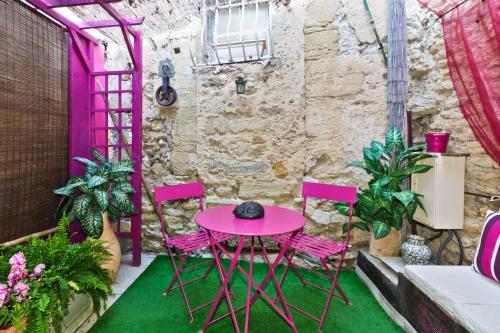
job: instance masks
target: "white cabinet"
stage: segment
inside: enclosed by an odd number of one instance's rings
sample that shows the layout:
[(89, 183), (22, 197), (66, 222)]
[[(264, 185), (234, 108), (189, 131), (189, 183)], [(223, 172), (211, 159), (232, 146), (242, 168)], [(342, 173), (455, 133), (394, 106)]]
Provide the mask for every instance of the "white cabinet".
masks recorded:
[(422, 209), (418, 208), (414, 215), (414, 220), (431, 227), (435, 229), (462, 229), (464, 220), (464, 188), (465, 156), (451, 156), (435, 154), (436, 157), (424, 160), (418, 163), (434, 166), (426, 173), (412, 175), (412, 190), (417, 193), (424, 195), (421, 199), (427, 212), (427, 216)]

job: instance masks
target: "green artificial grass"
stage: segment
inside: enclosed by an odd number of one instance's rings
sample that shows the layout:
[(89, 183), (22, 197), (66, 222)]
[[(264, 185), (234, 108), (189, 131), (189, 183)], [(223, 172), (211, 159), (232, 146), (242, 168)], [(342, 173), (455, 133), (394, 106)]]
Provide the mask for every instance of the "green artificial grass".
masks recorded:
[[(173, 269), (165, 256), (159, 256), (94, 325), (90, 332), (131, 332), (151, 333), (155, 332), (170, 333), (198, 332), (203, 325), (210, 307), (201, 310), (195, 313), (195, 322), (189, 325), (189, 317), (179, 289), (175, 290), (168, 296), (162, 295), (173, 274)], [(353, 305), (349, 306), (339, 299), (334, 298), (322, 332), (384, 332), (403, 332), (384, 312), (364, 284), (353, 271), (343, 271), (340, 275), (340, 283)], [(314, 288), (303, 286), (293, 274), (288, 274), (283, 290), (287, 301), (304, 309), (319, 317), (326, 300), (326, 294)], [(289, 327), (264, 300), (261, 296), (251, 309), (250, 332), (261, 333), (292, 332)], [(186, 286), (187, 295), (193, 308), (214, 298), (219, 289), (220, 283), (215, 268), (205, 280), (200, 280)], [(241, 272), (233, 274), (232, 285), (238, 299), (232, 303), (236, 306), (245, 304), (247, 288), (246, 281)], [(292, 315), (299, 332), (317, 332), (318, 323), (291, 309)], [(229, 317), (209, 327), (208, 332), (234, 332), (231, 319)], [(254, 278), (259, 283), (268, 270), (266, 264), (254, 264)], [(192, 276), (200, 276), (208, 266), (201, 266), (185, 273), (185, 282)], [(305, 278), (314, 283), (326, 284), (322, 279), (304, 271)], [(241, 332), (244, 327), (244, 309), (237, 314)], [(274, 286), (272, 281), (265, 287), (269, 295), (274, 296)], [(216, 315), (226, 313), (227, 307), (223, 300)], [(187, 264), (194, 264), (201, 259), (191, 259)], [(284, 267), (280, 267), (277, 272), (279, 278)], [(248, 271), (248, 263), (243, 262), (242, 266)], [(229, 261), (224, 259), (224, 267), (228, 267)]]

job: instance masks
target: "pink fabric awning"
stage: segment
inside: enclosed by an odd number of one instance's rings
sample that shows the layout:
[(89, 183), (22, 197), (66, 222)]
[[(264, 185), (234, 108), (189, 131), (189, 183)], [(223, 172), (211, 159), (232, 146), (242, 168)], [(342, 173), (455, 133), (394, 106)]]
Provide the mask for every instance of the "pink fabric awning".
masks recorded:
[(444, 35), (448, 65), (454, 88), (460, 102), (461, 111), (478, 140), (493, 159), (500, 163), (500, 11), (500, 0), (490, 0), (448, 1), (430, 0), (420, 2), (436, 13), (446, 13), (442, 18), (442, 23)]

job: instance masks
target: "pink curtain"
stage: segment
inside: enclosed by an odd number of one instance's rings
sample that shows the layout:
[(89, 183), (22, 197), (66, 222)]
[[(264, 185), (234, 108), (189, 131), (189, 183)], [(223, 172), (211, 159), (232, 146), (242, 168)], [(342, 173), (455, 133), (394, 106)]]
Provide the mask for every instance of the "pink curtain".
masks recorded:
[(434, 0), (418, 0), (425, 6), (442, 17), (442, 22), (449, 70), (454, 87), (460, 102), (462, 112), (476, 137), (491, 157), (500, 163), (500, 11), (500, 0), (470, 0), (465, 2), (461, 0), (452, 1)]

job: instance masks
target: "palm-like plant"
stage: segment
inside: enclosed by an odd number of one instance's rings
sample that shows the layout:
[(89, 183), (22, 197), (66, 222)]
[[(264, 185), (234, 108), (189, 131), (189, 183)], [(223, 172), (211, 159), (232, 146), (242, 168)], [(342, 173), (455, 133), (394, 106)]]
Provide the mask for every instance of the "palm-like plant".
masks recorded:
[(95, 161), (79, 157), (74, 159), (86, 165), (86, 169), (83, 176), (72, 177), (64, 187), (54, 190), (55, 193), (64, 196), (67, 201), (62, 206), (64, 212), (68, 211), (68, 217), (72, 220), (77, 217), (81, 223), (82, 230), (86, 235), (96, 238), (100, 237), (103, 231), (103, 214), (107, 213), (110, 219), (114, 220), (124, 214), (132, 214), (136, 212), (135, 206), (128, 196), (136, 191), (128, 180), (129, 174), (134, 172), (133, 168), (135, 163), (133, 160), (121, 160), (113, 163), (109, 161), (96, 150), (94, 148), (91, 152)]
[[(405, 216), (410, 222), (418, 206), (425, 210), (418, 194), (409, 190), (403, 189), (403, 184), (406, 178), (414, 174), (427, 172), (432, 166), (418, 164), (417, 162), (433, 156), (424, 152), (425, 144), (405, 148), (401, 132), (396, 128), (390, 128), (386, 133), (384, 144), (376, 140), (371, 141), (370, 147), (363, 148), (363, 162), (351, 162), (350, 165), (364, 169), (372, 178), (369, 182), (367, 188), (361, 188), (352, 214), (362, 221), (353, 223), (352, 226), (367, 231), (372, 230), (376, 239), (383, 238), (389, 234), (391, 227), (400, 230)], [(335, 203), (336, 207), (341, 214), (348, 215), (349, 211), (348, 205), (344, 203)], [(345, 231), (348, 225), (343, 225)]]

